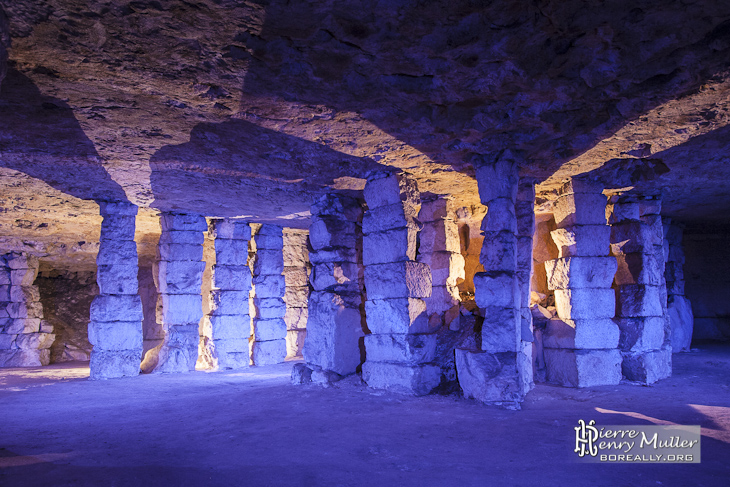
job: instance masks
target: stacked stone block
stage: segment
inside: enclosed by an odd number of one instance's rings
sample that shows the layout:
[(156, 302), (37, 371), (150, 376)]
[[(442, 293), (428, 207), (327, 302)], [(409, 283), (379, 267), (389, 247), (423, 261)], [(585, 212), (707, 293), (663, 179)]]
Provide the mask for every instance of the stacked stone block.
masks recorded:
[(368, 208), (363, 218), (363, 256), (365, 285), (367, 294), (366, 310), (367, 326), (371, 333), (365, 337), (366, 360), (362, 367), (363, 377), (370, 387), (420, 395), (428, 393), (440, 383), (440, 368), (432, 363), (436, 353), (436, 336), (430, 332), (424, 299), (432, 294), (432, 278), (428, 264), (416, 261), (416, 248), (419, 226), (416, 218), (420, 205), (420, 195), (415, 181), (404, 174), (382, 173), (370, 177), (363, 192)]
[(609, 229), (606, 218), (606, 198), (602, 193), (602, 187), (590, 181), (574, 178), (564, 184), (554, 206), (554, 217), (558, 228), (550, 233), (559, 251), (559, 258), (545, 262), (548, 288), (554, 291), (558, 318), (549, 320), (543, 336), (543, 341), (547, 380), (564, 386), (577, 387), (617, 384), (621, 381), (621, 354), (618, 350), (619, 330), (613, 319), (615, 314), (615, 296), (611, 287), (617, 268), (616, 259), (610, 255)]
[(251, 261), (253, 276), (254, 295), (252, 301), (254, 306), (253, 325), (253, 335), (251, 343), (251, 360), (254, 365), (264, 365), (280, 363), (284, 361), (286, 356), (286, 340), (287, 330), (284, 318), (286, 314), (284, 265), (283, 256), (283, 237), (282, 228), (274, 225), (264, 224), (256, 229), (249, 248), (255, 252)]
[(684, 277), (683, 268), (685, 260), (682, 242), (683, 234), (683, 226), (666, 218), (662, 219), (664, 230), (665, 270), (665, 279), (667, 290), (667, 309), (671, 330), (671, 342), (672, 352), (676, 353), (690, 350), (693, 328), (693, 314), (690, 301), (686, 298), (684, 290)]
[(0, 256), (0, 367), (24, 367), (48, 365), (50, 358), (50, 348), (55, 338), (52, 328), (43, 318), (43, 309), (38, 288), (34, 283), (38, 272), (38, 258), (27, 253), (12, 252)]
[(249, 297), (252, 286), (252, 277), (248, 262), (248, 253), (251, 230), (246, 222), (227, 219), (216, 219), (209, 221), (208, 236), (213, 239), (215, 260), (211, 273), (211, 287), (208, 297), (208, 313), (204, 319), (202, 330), (204, 349), (208, 364), (212, 369), (236, 369), (248, 367), (250, 363), (250, 352), (251, 318), (249, 312)]
[(198, 354), (200, 335), (200, 322), (203, 317), (202, 298), (202, 278), (206, 263), (202, 261), (203, 255), (204, 232), (209, 229), (205, 218), (199, 215), (168, 212), (161, 214), (160, 221), (162, 230), (158, 248), (158, 320), (162, 325), (164, 336), (163, 342), (147, 353), (142, 370), (163, 373), (187, 372), (195, 370)]
[(284, 229), (283, 241), (284, 272), (286, 289), (285, 295), (286, 311), (284, 318), (287, 329), (287, 357), (293, 358), (302, 356), (302, 351), (306, 336), (306, 327), (308, 318), (309, 276), (311, 269), (308, 248), (308, 233), (302, 230), (292, 229)]
[(518, 234), (517, 219), (518, 173), (518, 159), (508, 150), (494, 158), (477, 161), (476, 172), (481, 202), (489, 208), (480, 228), (484, 236), (480, 258), (484, 271), (474, 275), (475, 301), (484, 318), (481, 333), (481, 350), (456, 349), (456, 367), (460, 385), (466, 397), (471, 397), (485, 403), (517, 409), (531, 387), (531, 359), (523, 351), (521, 308), (522, 304), (522, 293), (518, 271), (527, 269), (518, 267)]
[(325, 383), (342, 376), (353, 374), (362, 363), (363, 337), (363, 272), (361, 255), (362, 243), (362, 206), (358, 200), (343, 195), (327, 194), (311, 206), (312, 221), (309, 234), (310, 247), (309, 258), (313, 267), (310, 277), (312, 291), (309, 297), (307, 336), (303, 350), (303, 355), (307, 364), (312, 370), (312, 381), (320, 383)]
[(613, 195), (607, 212), (611, 226), (611, 252), (619, 264), (615, 277), (616, 320), (620, 329), (620, 348), (623, 356), (622, 371), (625, 379), (645, 383), (652, 383), (671, 374), (671, 354), (665, 320), (666, 310), (666, 292), (664, 282), (664, 264), (663, 233), (660, 214), (660, 202), (656, 201), (650, 206), (647, 201), (629, 195)]
[(97, 257), (97, 281), (99, 288), (99, 295), (95, 297), (91, 305), (88, 332), (89, 341), (93, 347), (90, 358), (90, 378), (101, 379), (138, 375), (142, 358), (143, 338), (142, 328), (143, 316), (142, 303), (138, 291), (138, 264), (136, 243), (134, 239), (137, 206), (126, 202), (103, 202), (99, 204), (103, 220), (101, 228), (99, 251)]
[(462, 255), (457, 225), (454, 213), (449, 207), (449, 199), (439, 197), (422, 203), (420, 211), (418, 215), (423, 227), (420, 233), (420, 244), (417, 258), (418, 262), (425, 263), (430, 267), (432, 276), (432, 289), (431, 296), (425, 298), (429, 318), (436, 314), (440, 319), (446, 311), (460, 304), (460, 296), (457, 284), (465, 278), (465, 263)]

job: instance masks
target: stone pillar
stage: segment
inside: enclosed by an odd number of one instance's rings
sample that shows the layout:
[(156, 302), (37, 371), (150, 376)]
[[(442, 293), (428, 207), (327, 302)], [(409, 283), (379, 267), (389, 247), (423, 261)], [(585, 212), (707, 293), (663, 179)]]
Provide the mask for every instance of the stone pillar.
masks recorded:
[(480, 258), (485, 271), (474, 274), (475, 301), (484, 317), (481, 333), (481, 346), (476, 350), (456, 349), (456, 364), (459, 383), (466, 397), (474, 398), (482, 402), (517, 409), (532, 385), (531, 376), (526, 370), (531, 366), (531, 358), (523, 354), (521, 308), (522, 304), (522, 294), (519, 275), (516, 205), (518, 190), (518, 162), (508, 150), (493, 159), (480, 161), (475, 168), (481, 202), (489, 208), (481, 226), (484, 237)]
[(203, 321), (201, 337), (201, 349), (208, 367), (215, 370), (244, 368), (249, 366), (250, 360), (249, 340), (251, 333), (251, 318), (249, 312), (249, 297), (252, 285), (252, 277), (248, 262), (248, 253), (251, 231), (247, 222), (225, 219), (210, 220), (208, 236), (214, 239), (214, 260), (210, 277), (211, 288), (208, 294), (208, 312)]
[(287, 329), (287, 357), (301, 357), (307, 331), (309, 288), (309, 276), (311, 268), (307, 246), (308, 235), (306, 231), (294, 229), (284, 229), (283, 243), (284, 272), (286, 289), (285, 293), (286, 313), (284, 318)]
[[(218, 359), (213, 341), (213, 332), (210, 318), (212, 310), (215, 306), (211, 292), (213, 289), (213, 268), (216, 263), (215, 236), (216, 232), (212, 228), (214, 224), (214, 219), (208, 219), (208, 230), (204, 235), (204, 239), (202, 257), (205, 267), (202, 276), (202, 284), (201, 288), (203, 317), (199, 327), (199, 340), (198, 355), (195, 370), (218, 370), (219, 366)], [(245, 258), (248, 264), (248, 248), (247, 246)], [(249, 327), (249, 337), (250, 335), (250, 325)], [(248, 239), (246, 243), (248, 247)]]
[(458, 226), (454, 218), (454, 212), (449, 207), (449, 199), (439, 197), (423, 202), (418, 217), (423, 226), (420, 235), (420, 244), (417, 261), (428, 265), (431, 269), (432, 279), (432, 289), (431, 296), (425, 298), (429, 318), (432, 322), (433, 327), (438, 327), (444, 319), (444, 313), (456, 306), (453, 315), (458, 317), (458, 306), (460, 302), (460, 296), (457, 284), (465, 278), (464, 258), (461, 253), (461, 246), (458, 231)]
[(565, 183), (554, 206), (554, 213), (557, 229), (550, 233), (557, 247), (559, 258), (545, 262), (548, 288), (554, 291), (558, 319), (549, 320), (543, 336), (543, 343), (547, 380), (567, 387), (584, 387), (617, 384), (621, 381), (621, 355), (618, 349), (619, 330), (613, 319), (615, 315), (615, 296), (611, 287), (617, 267), (616, 259), (610, 256), (609, 229), (606, 223), (606, 197), (602, 193), (602, 186), (587, 180), (575, 178)]
[(424, 298), (428, 298), (432, 291), (431, 271), (426, 263), (416, 262), (416, 253), (419, 225), (415, 218), (420, 208), (420, 195), (415, 181), (404, 174), (386, 174), (380, 173), (369, 179), (364, 190), (364, 195), (368, 208), (363, 218), (363, 256), (365, 284), (367, 295), (366, 310), (367, 326), (371, 333), (365, 337), (366, 361), (362, 366), (363, 378), (370, 387), (418, 395), (427, 394), (440, 383), (440, 367), (431, 363), (435, 359), (437, 338), (429, 328)]
[(665, 305), (663, 234), (658, 209), (642, 216), (642, 205), (639, 198), (628, 195), (616, 195), (611, 197), (608, 213), (611, 226), (611, 250), (619, 265), (614, 280), (617, 320), (621, 333), (619, 345), (623, 356), (622, 371), (625, 379), (645, 383), (652, 383), (671, 374), (671, 350), (665, 342), (668, 336), (665, 332)]
[(90, 379), (101, 379), (139, 375), (142, 356), (143, 337), (142, 332), (143, 313), (141, 299), (138, 293), (138, 264), (136, 243), (134, 239), (137, 206), (126, 202), (100, 202), (99, 206), (103, 220), (101, 228), (99, 251), (97, 257), (97, 281), (99, 288), (99, 295), (95, 297), (91, 305), (88, 332), (89, 341), (93, 347), (90, 358)]
[(667, 308), (671, 331), (671, 342), (672, 352), (676, 353), (690, 350), (693, 328), (693, 314), (690, 301), (686, 298), (684, 290), (684, 277), (683, 268), (685, 260), (682, 242), (683, 234), (683, 225), (673, 222), (668, 218), (663, 218), (665, 262), (666, 262), (664, 275), (667, 289)]
[(167, 212), (161, 214), (160, 222), (162, 231), (158, 247), (158, 284), (159, 288), (158, 309), (158, 320), (162, 325), (164, 336), (163, 342), (146, 354), (142, 369), (146, 372), (169, 373), (194, 371), (198, 354), (200, 320), (203, 318), (201, 287), (205, 264), (202, 260), (203, 254), (204, 233), (208, 228), (205, 218), (199, 215)]
[(531, 287), (533, 268), (533, 239), (535, 232), (535, 216), (534, 212), (535, 190), (534, 180), (520, 179), (518, 185), (518, 191), (515, 205), (517, 252), (517, 275), (520, 291), (520, 331), (521, 345), (520, 352), (525, 356), (518, 359), (519, 374), (525, 388), (529, 391), (534, 387), (532, 362), (534, 341), (532, 315), (530, 306), (531, 302)]
[(253, 319), (253, 339), (251, 343), (251, 358), (253, 365), (266, 365), (284, 362), (286, 355), (286, 325), (284, 318), (286, 311), (286, 305), (284, 301), (285, 291), (285, 284), (283, 254), (283, 237), (282, 228), (277, 226), (265, 224), (255, 230), (251, 243), (251, 249), (255, 251), (252, 262), (254, 295), (253, 300), (255, 311)]
[(164, 335), (161, 324), (157, 320), (157, 307), (159, 300), (158, 285), (156, 281), (158, 274), (158, 265), (156, 261), (145, 267), (140, 267), (138, 277), (139, 294), (142, 302), (143, 310), (143, 358), (148, 351), (154, 348), (163, 341)]
[(362, 205), (356, 199), (336, 194), (326, 194), (311, 206), (312, 221), (309, 236), (311, 249), (309, 257), (313, 266), (310, 278), (312, 289), (309, 299), (307, 337), (304, 344), (303, 355), (307, 365), (312, 371), (312, 382), (326, 383), (356, 372), (362, 362), (363, 338), (363, 274), (361, 254), (358, 250), (362, 248)]
[(661, 194), (657, 195), (642, 195), (639, 199), (639, 205), (641, 221), (648, 225), (652, 232), (654, 240), (653, 249), (654, 260), (656, 264), (658, 272), (659, 292), (659, 298), (662, 309), (662, 315), (664, 323), (664, 339), (662, 348), (664, 349), (669, 361), (669, 369), (667, 377), (671, 374), (671, 325), (668, 310), (668, 301), (666, 280), (664, 276), (666, 258), (664, 244), (664, 232), (661, 214)]
[(51, 324), (43, 320), (43, 311), (38, 287), (34, 284), (38, 271), (38, 258), (27, 253), (12, 252), (0, 256), (0, 367), (27, 367), (48, 365), (50, 358), (50, 348), (55, 338)]

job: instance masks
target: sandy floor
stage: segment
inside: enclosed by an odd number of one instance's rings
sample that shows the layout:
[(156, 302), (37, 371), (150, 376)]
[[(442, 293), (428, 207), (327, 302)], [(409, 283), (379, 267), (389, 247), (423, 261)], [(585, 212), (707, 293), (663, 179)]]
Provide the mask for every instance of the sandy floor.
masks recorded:
[[(88, 381), (86, 363), (31, 369), (0, 370), (0, 409), (4, 419), (0, 433), (0, 486), (156, 485), (319, 486), (349, 485), (402, 486), (572, 485), (609, 486), (663, 485), (730, 486), (730, 347), (703, 346), (697, 351), (675, 357), (675, 376), (650, 387), (625, 385), (578, 390), (539, 385), (529, 395), (522, 411), (508, 411), (486, 407), (460, 398), (435, 396), (415, 398), (371, 391), (350, 380), (330, 389), (289, 385), (290, 363), (241, 372), (159, 375), (107, 381)], [(573, 428), (579, 419), (594, 419), (601, 425), (624, 424), (702, 424), (702, 463), (698, 465), (594, 465), (575, 462)]]

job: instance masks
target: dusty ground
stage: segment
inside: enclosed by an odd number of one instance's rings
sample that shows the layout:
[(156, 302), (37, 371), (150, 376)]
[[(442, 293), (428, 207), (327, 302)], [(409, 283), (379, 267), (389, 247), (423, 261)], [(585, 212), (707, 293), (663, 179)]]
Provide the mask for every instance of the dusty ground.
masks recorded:
[[(675, 357), (675, 376), (650, 387), (625, 385), (577, 390), (538, 385), (519, 412), (499, 410), (454, 397), (413, 398), (370, 391), (352, 382), (330, 389), (289, 385), (290, 364), (235, 372), (140, 377), (97, 382), (85, 380), (89, 369), (80, 364), (0, 371), (0, 409), (5, 419), (0, 435), (0, 485), (239, 485), (243, 486), (416, 485), (482, 486), (491, 485), (576, 485), (609, 486), (662, 485), (727, 486), (730, 471), (730, 348), (701, 345), (697, 351)], [(574, 462), (574, 427), (579, 419), (594, 419), (600, 424), (700, 424), (703, 428), (701, 465), (593, 465)]]

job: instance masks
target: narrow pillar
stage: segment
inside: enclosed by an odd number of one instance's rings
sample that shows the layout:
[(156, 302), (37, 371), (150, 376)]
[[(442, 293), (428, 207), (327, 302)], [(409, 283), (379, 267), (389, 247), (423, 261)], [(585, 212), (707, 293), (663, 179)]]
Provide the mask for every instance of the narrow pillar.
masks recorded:
[(668, 362), (669, 368), (667, 377), (671, 375), (671, 335), (672, 331), (668, 309), (668, 301), (667, 286), (665, 278), (666, 258), (666, 254), (664, 244), (664, 234), (663, 223), (661, 215), (661, 209), (662, 201), (661, 194), (655, 195), (641, 195), (639, 198), (639, 208), (641, 221), (648, 225), (653, 235), (654, 242), (652, 247), (652, 251), (657, 268), (659, 287), (659, 297), (664, 325), (664, 338), (662, 348)]
[(157, 307), (159, 300), (159, 287), (156, 281), (158, 276), (158, 262), (151, 262), (148, 266), (144, 267), (140, 266), (138, 276), (139, 294), (142, 302), (143, 310), (143, 358), (147, 352), (161, 343), (164, 339), (164, 335), (161, 324), (157, 320)]
[(313, 266), (310, 278), (312, 291), (309, 297), (307, 335), (303, 350), (303, 355), (307, 365), (312, 372), (311, 381), (318, 383), (328, 383), (355, 372), (362, 362), (363, 338), (364, 334), (362, 313), (363, 301), (363, 274), (361, 254), (358, 250), (362, 248), (362, 206), (358, 200), (338, 194), (326, 194), (311, 206), (312, 221), (309, 234), (311, 250), (308, 256)]
[(602, 195), (603, 187), (586, 179), (574, 178), (564, 184), (554, 206), (554, 213), (557, 229), (550, 233), (557, 247), (559, 258), (545, 262), (548, 288), (554, 291), (558, 319), (549, 320), (543, 336), (543, 342), (547, 381), (570, 387), (588, 387), (602, 385), (618, 384), (621, 379), (621, 355), (618, 349), (619, 330), (613, 319), (615, 315), (615, 297), (611, 287), (617, 267), (616, 259), (610, 256), (609, 233), (606, 218), (606, 196)]
[(611, 197), (608, 213), (611, 226), (611, 250), (618, 263), (618, 269), (615, 276), (617, 322), (621, 331), (620, 346), (623, 357), (622, 372), (626, 379), (648, 384), (671, 375), (671, 348), (667, 342), (668, 336), (665, 330), (665, 302), (663, 234), (659, 212), (642, 215), (642, 206), (640, 198), (629, 195), (616, 195)]
[(203, 314), (201, 288), (205, 264), (202, 260), (203, 254), (204, 233), (208, 228), (205, 218), (199, 215), (166, 212), (161, 214), (161, 235), (158, 247), (158, 284), (159, 288), (158, 309), (158, 320), (162, 325), (164, 337), (162, 343), (147, 353), (142, 368), (144, 372), (170, 373), (194, 371), (197, 359), (200, 333), (199, 327)]
[(286, 341), (287, 345), (287, 357), (293, 358), (302, 356), (302, 351), (306, 336), (306, 329), (308, 317), (309, 279), (311, 268), (307, 246), (308, 238), (308, 232), (296, 229), (285, 228), (283, 235), (283, 246), (284, 272), (286, 289), (285, 293), (286, 313), (284, 318), (287, 329)]
[(516, 203), (518, 191), (518, 162), (510, 151), (506, 151), (495, 158), (481, 160), (475, 167), (481, 202), (489, 208), (481, 226), (484, 238), (480, 259), (485, 271), (474, 274), (475, 301), (484, 317), (481, 333), (481, 346), (476, 350), (456, 349), (456, 364), (459, 383), (466, 397), (474, 398), (482, 402), (517, 409), (532, 385), (531, 376), (526, 373), (531, 364), (531, 358), (523, 354), (521, 308), (522, 304), (518, 260), (518, 249)]
[(50, 358), (50, 348), (55, 338), (52, 327), (49, 323), (43, 320), (43, 309), (38, 288), (34, 283), (38, 272), (38, 258), (30, 254), (19, 252), (11, 252), (0, 256), (0, 367), (27, 367), (48, 365)]
[(683, 225), (666, 218), (662, 219), (664, 231), (664, 247), (666, 259), (664, 276), (667, 288), (667, 310), (671, 331), (670, 338), (672, 353), (676, 353), (690, 350), (693, 330), (693, 314), (690, 302), (685, 295), (684, 286), (685, 282), (683, 268), (685, 260), (682, 241), (683, 235)]
[(143, 317), (142, 303), (138, 291), (138, 264), (136, 244), (134, 240), (137, 206), (126, 202), (100, 202), (99, 206), (103, 220), (101, 228), (99, 252), (97, 256), (97, 281), (100, 294), (94, 298), (90, 310), (90, 321), (88, 327), (89, 342), (93, 347), (90, 358), (90, 379), (102, 379), (126, 376), (135, 376), (139, 374), (143, 343), (142, 327)]
[(518, 189), (515, 206), (517, 251), (517, 269), (516, 273), (520, 290), (520, 329), (521, 346), (519, 351), (523, 356), (518, 359), (519, 374), (524, 388), (528, 391), (534, 387), (532, 362), (533, 358), (533, 345), (534, 341), (532, 315), (530, 307), (531, 299), (531, 285), (533, 269), (533, 240), (535, 232), (535, 216), (534, 212), (535, 190), (534, 180), (521, 178), (518, 184)]
[(249, 341), (251, 333), (251, 318), (249, 312), (249, 297), (252, 285), (252, 277), (248, 262), (248, 253), (251, 231), (247, 222), (225, 219), (215, 219), (210, 221), (208, 229), (208, 237), (214, 239), (214, 260), (210, 278), (211, 288), (208, 294), (208, 312), (203, 321), (201, 332), (201, 348), (207, 367), (214, 370), (247, 368), (250, 363)]
[(429, 318), (435, 328), (444, 321), (444, 314), (449, 310), (453, 310), (448, 317), (458, 317), (458, 306), (460, 302), (460, 296), (457, 284), (465, 278), (465, 263), (462, 255), (458, 229), (453, 210), (449, 206), (449, 199), (442, 197), (438, 197), (422, 203), (418, 218), (423, 226), (420, 235), (420, 245), (417, 258), (418, 262), (425, 263), (430, 267), (432, 276), (432, 289), (431, 296), (425, 298)]
[(440, 383), (440, 367), (432, 363), (435, 358), (437, 337), (429, 327), (424, 299), (430, 297), (432, 292), (431, 272), (427, 264), (416, 261), (417, 239), (420, 225), (415, 218), (420, 208), (420, 195), (415, 181), (404, 174), (381, 173), (370, 177), (363, 192), (368, 208), (363, 218), (363, 256), (365, 285), (367, 293), (366, 312), (367, 326), (371, 334), (365, 336), (366, 361), (362, 366), (363, 378), (370, 387), (418, 395), (427, 394)]
[(285, 284), (283, 254), (283, 239), (282, 228), (277, 226), (265, 224), (255, 230), (251, 243), (251, 249), (256, 251), (252, 262), (254, 294), (253, 301), (255, 312), (253, 319), (253, 339), (251, 343), (251, 358), (253, 365), (264, 365), (280, 363), (284, 361), (286, 356), (286, 325), (284, 318), (286, 311), (286, 305), (284, 301), (285, 291)]

